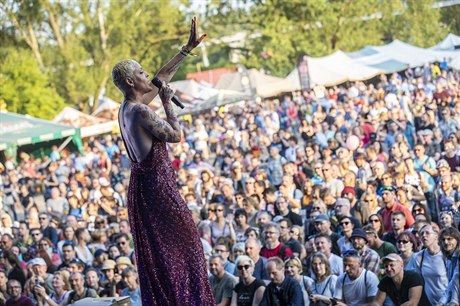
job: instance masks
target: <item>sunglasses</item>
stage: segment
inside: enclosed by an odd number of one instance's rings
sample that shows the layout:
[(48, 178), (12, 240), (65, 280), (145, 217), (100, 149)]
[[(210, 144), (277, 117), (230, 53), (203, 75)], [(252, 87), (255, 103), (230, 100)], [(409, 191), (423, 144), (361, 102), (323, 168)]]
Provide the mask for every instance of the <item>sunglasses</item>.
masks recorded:
[(370, 222), (374, 223), (378, 223), (381, 221), (378, 219), (372, 219), (368, 221), (370, 221)]
[(407, 244), (411, 241), (405, 240), (398, 240), (397, 243), (399, 244), (403, 243), (401, 244)]
[(216, 209), (209, 209), (208, 211), (212, 212), (216, 212)]
[(312, 210), (320, 210), (322, 208), (318, 207), (313, 207)]
[(238, 268), (239, 271), (240, 269), (240, 271), (244, 269), (245, 270), (249, 270), (247, 269), (251, 268), (251, 265), (240, 265), (236, 268)]
[(344, 221), (346, 222), (340, 222), (341, 227), (342, 226), (344, 225), (348, 225), (351, 223), (348, 221)]

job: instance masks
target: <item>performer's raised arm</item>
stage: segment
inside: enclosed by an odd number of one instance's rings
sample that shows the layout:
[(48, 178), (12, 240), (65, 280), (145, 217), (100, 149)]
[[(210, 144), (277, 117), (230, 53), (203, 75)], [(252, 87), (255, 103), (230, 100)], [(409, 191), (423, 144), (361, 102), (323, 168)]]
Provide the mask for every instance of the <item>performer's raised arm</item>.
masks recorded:
[[(196, 31), (196, 17), (193, 17), (191, 24), (190, 35), (187, 44), (183, 46), (179, 52), (165, 65), (161, 68), (155, 76), (166, 83), (169, 83), (172, 78), (175, 74), (179, 68), (180, 64), (182, 63), (186, 56), (190, 54), (193, 49), (197, 47), (200, 43), (206, 36), (206, 34), (202, 34), (199, 38)], [(159, 89), (157, 88), (144, 95), (143, 100), (143, 104), (149, 104), (158, 93)]]

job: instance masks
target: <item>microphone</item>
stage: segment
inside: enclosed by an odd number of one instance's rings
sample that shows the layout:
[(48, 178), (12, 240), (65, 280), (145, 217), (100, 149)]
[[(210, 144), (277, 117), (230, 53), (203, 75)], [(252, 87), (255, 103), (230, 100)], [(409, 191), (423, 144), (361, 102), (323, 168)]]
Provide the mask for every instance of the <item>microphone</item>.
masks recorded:
[[(172, 102), (182, 109), (184, 109), (185, 106), (183, 104), (180, 100), (180, 99), (175, 96), (173, 96), (171, 100), (172, 100)], [(156, 77), (152, 79), (152, 84), (158, 88), (161, 89), (162, 85), (162, 81), (158, 78)]]

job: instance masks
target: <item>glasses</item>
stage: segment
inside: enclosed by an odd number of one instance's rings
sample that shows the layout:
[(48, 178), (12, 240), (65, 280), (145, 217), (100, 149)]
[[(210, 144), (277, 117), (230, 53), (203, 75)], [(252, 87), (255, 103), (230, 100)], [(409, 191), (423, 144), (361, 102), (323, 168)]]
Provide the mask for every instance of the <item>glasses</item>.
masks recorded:
[(369, 220), (371, 223), (378, 223), (381, 221), (378, 219), (373, 219)]
[(420, 208), (418, 209), (413, 210), (417, 213), (423, 213), (423, 209)]
[(298, 232), (297, 232), (293, 230), (290, 231), (291, 234), (295, 234), (298, 235)]
[(212, 212), (216, 212), (216, 209), (210, 209), (207, 211)]
[(244, 269), (245, 270), (247, 270), (251, 268), (251, 265), (247, 264), (249, 265), (240, 265), (237, 267), (240, 271)]
[(96, 224), (98, 225), (102, 225), (106, 223), (103, 221), (97, 221)]
[(400, 244), (407, 244), (411, 241), (405, 240), (398, 240), (397, 243)]
[(320, 207), (313, 207), (312, 210), (319, 210), (322, 208)]
[(344, 221), (346, 222), (340, 222), (341, 227), (342, 226), (344, 225), (348, 225), (351, 223), (348, 221)]

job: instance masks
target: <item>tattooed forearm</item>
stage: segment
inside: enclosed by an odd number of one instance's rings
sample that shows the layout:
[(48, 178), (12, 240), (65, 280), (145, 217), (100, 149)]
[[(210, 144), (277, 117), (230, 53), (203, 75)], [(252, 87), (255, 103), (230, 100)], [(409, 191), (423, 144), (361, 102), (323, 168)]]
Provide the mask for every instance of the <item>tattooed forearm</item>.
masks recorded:
[[(163, 120), (156, 114), (147, 107), (144, 107), (143, 104), (139, 110), (141, 122), (142, 126), (151, 133), (157, 138), (162, 141), (169, 142), (179, 142), (181, 139), (181, 132), (179, 123), (177, 119), (172, 112), (172, 110), (168, 111), (173, 115), (174, 120), (169, 120), (169, 117), (168, 113), (166, 104), (165, 106), (165, 111), (168, 117), (168, 121)], [(172, 109), (171, 103), (167, 103), (170, 108)]]
[(180, 52), (179, 52), (164, 66), (162, 67), (158, 73), (158, 76), (165, 75), (169, 76), (168, 77), (167, 83), (169, 81), (177, 71), (185, 58), (185, 56)]

